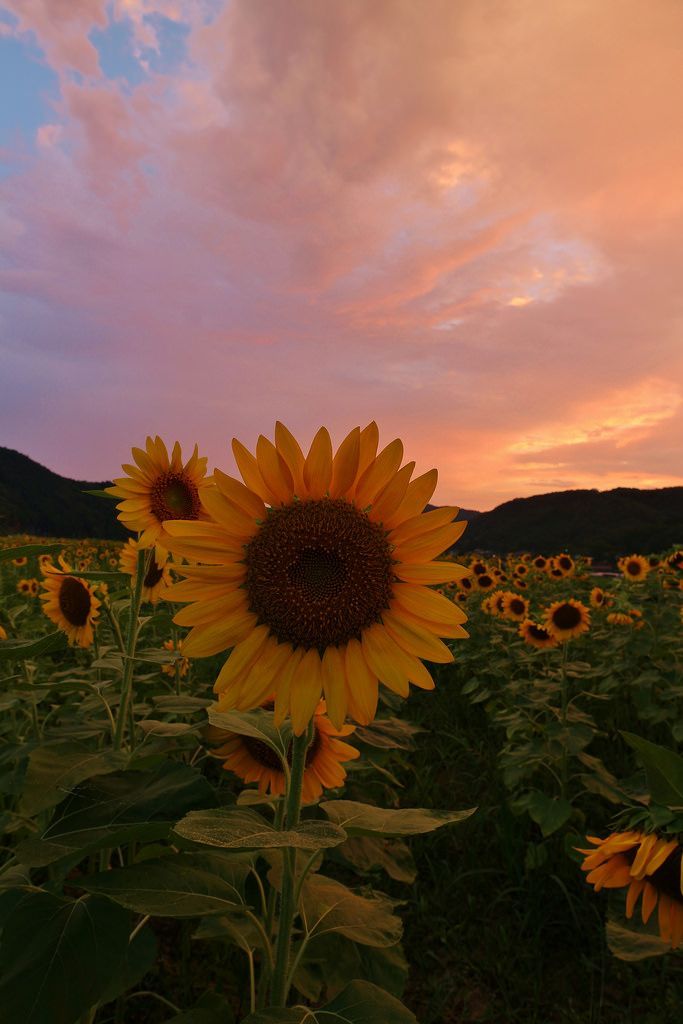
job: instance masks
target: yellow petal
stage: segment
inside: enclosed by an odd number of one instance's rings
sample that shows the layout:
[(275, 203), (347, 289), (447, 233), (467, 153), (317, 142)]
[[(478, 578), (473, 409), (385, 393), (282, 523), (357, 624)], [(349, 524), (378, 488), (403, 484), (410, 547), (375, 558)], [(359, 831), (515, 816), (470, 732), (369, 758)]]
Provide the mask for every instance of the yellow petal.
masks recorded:
[(336, 647), (328, 646), (325, 651), (322, 662), (322, 685), (327, 707), (327, 714), (336, 729), (341, 729), (345, 721), (347, 710), (347, 693), (344, 666), (344, 662), (341, 651)]
[(282, 422), (278, 421), (275, 427), (275, 439), (276, 447), (286, 463), (294, 481), (294, 493), (301, 497), (304, 491), (303, 480), (304, 455), (301, 448), (294, 436)]
[(433, 494), (438, 480), (437, 469), (433, 469), (414, 480), (409, 484), (405, 497), (397, 510), (388, 520), (385, 525), (389, 529), (393, 529), (405, 520), (412, 518), (422, 513)]
[(372, 505), (368, 514), (369, 519), (376, 522), (383, 523), (395, 512), (405, 496), (415, 464), (414, 462), (409, 462), (399, 470), (381, 492)]
[(322, 693), (322, 666), (320, 657), (316, 649), (310, 649), (305, 653), (298, 666), (291, 683), (290, 699), (292, 727), (295, 735), (299, 736), (303, 733), (314, 714)]
[(642, 922), (646, 924), (654, 909), (657, 903), (657, 899), (658, 895), (657, 890), (650, 882), (645, 883), (641, 906)]
[(240, 612), (247, 607), (247, 596), (245, 590), (241, 588), (217, 597), (195, 602), (177, 612), (173, 621), (178, 625), (187, 627), (211, 623), (222, 624), (228, 627), (235, 612)]
[(455, 544), (463, 532), (466, 526), (466, 521), (456, 523), (441, 527), (422, 536), (397, 546), (391, 555), (397, 562), (418, 563), (427, 561), (443, 553)]
[(387, 631), (402, 648), (417, 657), (436, 663), (449, 663), (453, 661), (453, 654), (445, 644), (426, 629), (413, 623), (406, 622), (404, 618), (385, 611), (382, 615), (382, 621)]
[(394, 574), (400, 579), (406, 582), (416, 584), (435, 585), (458, 581), (471, 574), (469, 568), (454, 563), (442, 561), (436, 561), (428, 563), (412, 564), (398, 564), (393, 567)]
[(303, 474), (305, 487), (310, 498), (317, 499), (322, 498), (329, 489), (332, 473), (332, 446), (329, 434), (325, 427), (321, 427), (316, 434), (305, 461)]
[(220, 492), (232, 503), (253, 519), (258, 520), (264, 520), (266, 513), (266, 506), (260, 497), (241, 482), (217, 469), (214, 472), (214, 480)]
[(632, 916), (637, 899), (645, 885), (645, 881), (633, 879), (630, 884), (627, 894), (626, 903), (626, 916), (629, 920)]
[(401, 523), (391, 531), (390, 538), (391, 542), (396, 545), (406, 542), (442, 526), (446, 525), (455, 520), (459, 510), (457, 507), (443, 506), (415, 516)]
[(238, 619), (236, 618), (228, 624), (195, 626), (183, 641), (183, 654), (189, 657), (205, 657), (219, 653), (233, 646), (244, 638), (245, 634), (256, 624), (256, 616), (251, 613), (247, 612)]
[(400, 667), (396, 658), (392, 657), (395, 645), (390, 643), (391, 638), (380, 624), (376, 624), (363, 631), (361, 641), (363, 655), (372, 672), (376, 674), (380, 681), (402, 697), (407, 697), (409, 690), (409, 681), (407, 676)]
[(644, 837), (641, 843), (637, 854), (631, 866), (631, 875), (634, 877), (642, 876), (645, 872), (650, 855), (657, 842), (657, 835), (653, 833)]
[(294, 482), (293, 477), (284, 459), (275, 446), (264, 436), (260, 434), (257, 444), (256, 456), (259, 470), (266, 485), (278, 505), (291, 502), (294, 492)]
[(279, 644), (273, 636), (271, 648), (266, 647), (250, 670), (248, 674), (239, 688), (236, 706), (239, 711), (246, 711), (259, 706), (271, 696), (276, 678), (280, 673), (292, 654), (292, 648), (290, 644)]
[(254, 518), (240, 509), (222, 495), (217, 488), (203, 488), (200, 497), (201, 503), (205, 510), (216, 522), (227, 530), (230, 535), (243, 541), (248, 540), (257, 532), (259, 528)]
[(405, 583), (398, 583), (393, 585), (393, 601), (400, 607), (420, 618), (448, 624), (456, 624), (465, 622), (467, 617), (460, 607), (444, 596), (423, 586), (417, 586)]
[(283, 667), (278, 677), (275, 681), (275, 695), (274, 724), (278, 729), (290, 713), (290, 701), (292, 680), (303, 657), (303, 649), (299, 648), (292, 653), (288, 661)]
[(358, 507), (365, 508), (370, 505), (399, 469), (403, 456), (403, 445), (400, 439), (395, 439), (382, 450), (360, 477), (353, 491), (354, 501)]
[(346, 494), (352, 486), (357, 476), (360, 453), (360, 428), (356, 426), (347, 436), (338, 448), (333, 460), (331, 485), (329, 490), (331, 498), (337, 498)]
[(229, 657), (223, 666), (214, 684), (214, 692), (221, 693), (226, 690), (237, 680), (245, 677), (248, 671), (260, 655), (269, 636), (269, 628), (265, 625), (259, 625), (246, 638), (236, 644)]
[(349, 713), (355, 721), (362, 725), (368, 725), (375, 717), (378, 698), (378, 680), (376, 676), (370, 669), (363, 655), (361, 644), (357, 639), (352, 639), (346, 644), (345, 657), (345, 672), (348, 689), (348, 695)]
[(263, 480), (256, 458), (252, 455), (240, 441), (234, 438), (232, 442), (233, 454), (240, 473), (248, 489), (259, 495), (266, 504), (274, 504), (273, 496)]
[(356, 480), (359, 480), (362, 475), (376, 457), (379, 443), (379, 431), (376, 422), (373, 421), (360, 431), (360, 448), (358, 466), (358, 470)]

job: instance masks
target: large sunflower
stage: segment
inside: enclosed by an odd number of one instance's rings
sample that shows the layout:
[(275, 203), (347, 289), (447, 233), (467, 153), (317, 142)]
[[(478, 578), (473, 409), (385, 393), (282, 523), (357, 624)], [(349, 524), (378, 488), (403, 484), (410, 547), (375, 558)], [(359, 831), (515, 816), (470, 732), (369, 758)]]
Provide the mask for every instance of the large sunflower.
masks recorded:
[[(304, 803), (314, 802), (322, 793), (324, 788), (337, 788), (343, 784), (347, 774), (342, 764), (360, 756), (358, 750), (340, 739), (353, 733), (355, 726), (345, 725), (336, 730), (325, 713), (325, 702), (321, 701), (313, 718), (313, 736), (306, 753), (302, 795)], [(260, 793), (276, 796), (284, 793), (286, 786), (285, 775), (279, 758), (267, 744), (251, 737), (212, 729), (211, 738), (221, 740), (223, 744), (212, 752), (223, 760), (223, 767), (235, 773), (247, 783), (257, 782)]]
[(351, 431), (334, 455), (328, 430), (320, 428), (306, 457), (292, 434), (278, 422), (274, 444), (261, 435), (254, 456), (236, 439), (232, 448), (244, 483), (215, 470), (216, 487), (203, 489), (199, 498), (211, 522), (166, 522), (171, 551), (201, 564), (179, 569), (188, 578), (171, 589), (168, 599), (194, 603), (175, 617), (177, 624), (194, 627), (184, 643), (185, 654), (197, 658), (233, 648), (214, 685), (221, 709), (251, 710), (274, 692), (276, 721), (290, 713), (295, 733), (301, 735), (324, 693), (331, 722), (340, 729), (348, 712), (355, 721), (366, 724), (375, 716), (379, 681), (404, 698), (411, 683), (430, 690), (435, 684), (421, 660), (449, 663), (454, 656), (439, 637), (465, 637), (463, 610), (428, 586), (459, 580), (468, 570), (452, 562), (431, 560), (456, 543), (466, 524), (454, 521), (458, 509), (445, 507), (423, 512), (438, 480), (435, 469), (411, 481), (414, 462), (401, 467), (403, 444), (396, 439), (379, 453), (377, 424)]
[(682, 848), (677, 838), (659, 836), (655, 833), (648, 834), (637, 831), (629, 831), (621, 833), (614, 833), (603, 839), (587, 836), (588, 841), (597, 848), (580, 850), (585, 856), (581, 869), (588, 872), (587, 880), (598, 891), (603, 888), (627, 888), (626, 903), (626, 917), (631, 918), (636, 904), (642, 893), (641, 913), (645, 924), (657, 906), (660, 937), (676, 949), (683, 943), (683, 879)]
[(555, 602), (548, 607), (545, 614), (545, 623), (548, 630), (555, 636), (558, 641), (565, 641), (578, 636), (589, 629), (590, 623), (590, 611), (581, 602), (574, 599)]
[[(145, 574), (143, 582), (141, 600), (155, 604), (166, 596), (166, 592), (173, 582), (171, 572), (171, 568), (165, 551), (156, 549), (153, 558)], [(137, 540), (129, 539), (122, 549), (120, 556), (120, 566), (121, 570), (135, 579), (137, 571), (137, 559), (140, 546)]]
[(43, 570), (44, 574), (42, 600), (44, 613), (60, 628), (65, 632), (72, 645), (87, 648), (93, 643), (94, 625), (99, 615), (100, 601), (87, 581), (73, 576), (69, 565), (60, 557), (60, 569), (54, 566), (46, 566)]
[(158, 437), (146, 439), (146, 450), (132, 448), (132, 454), (136, 464), (121, 466), (128, 476), (114, 480), (114, 486), (106, 489), (110, 494), (123, 499), (117, 506), (120, 521), (133, 532), (138, 532), (140, 545), (147, 548), (164, 539), (163, 522), (167, 520), (194, 520), (207, 518), (200, 503), (200, 490), (209, 483), (205, 479), (207, 461), (205, 457), (199, 458), (197, 446), (188, 462), (183, 465), (180, 445), (176, 441), (170, 457), (163, 441)]

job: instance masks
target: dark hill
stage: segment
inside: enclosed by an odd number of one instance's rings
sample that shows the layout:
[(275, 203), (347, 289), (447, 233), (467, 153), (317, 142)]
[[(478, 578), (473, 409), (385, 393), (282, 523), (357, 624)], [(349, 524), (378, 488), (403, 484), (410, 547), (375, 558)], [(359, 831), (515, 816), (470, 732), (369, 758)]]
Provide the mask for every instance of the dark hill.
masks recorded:
[(52, 472), (28, 457), (11, 449), (0, 447), (0, 535), (26, 533), (43, 536), (114, 539), (124, 538), (129, 535), (116, 519), (115, 504), (81, 492), (107, 487), (111, 482), (87, 482), (68, 479)]
[(548, 555), (563, 551), (608, 558), (614, 555), (635, 552), (659, 552), (671, 546), (683, 544), (683, 486), (657, 489), (617, 488), (609, 491), (587, 490), (568, 490), (507, 501), (489, 512), (482, 513), (470, 522), (462, 538), (455, 547), (455, 552), (477, 550), (501, 553), (526, 550)]

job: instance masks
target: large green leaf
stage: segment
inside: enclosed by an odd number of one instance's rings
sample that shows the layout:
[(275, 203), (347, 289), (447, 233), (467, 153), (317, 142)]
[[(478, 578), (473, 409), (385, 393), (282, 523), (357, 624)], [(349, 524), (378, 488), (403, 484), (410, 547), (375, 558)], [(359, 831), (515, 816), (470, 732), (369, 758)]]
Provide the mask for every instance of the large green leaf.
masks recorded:
[[(408, 972), (408, 966), (400, 943), (387, 947), (372, 947), (358, 944), (337, 933), (312, 938), (307, 942), (305, 951), (293, 979), (293, 985), (299, 993), (311, 1002), (320, 1002), (323, 997), (329, 999), (338, 994), (351, 980), (362, 979), (372, 982), (398, 998), (402, 996)], [(295, 946), (294, 955), (299, 952)]]
[(194, 843), (227, 849), (262, 849), (293, 848), (313, 850), (337, 846), (346, 839), (346, 831), (330, 822), (318, 821), (305, 821), (292, 830), (278, 831), (256, 812), (248, 808), (234, 807), (201, 811), (192, 811), (174, 826), (174, 832)]
[(645, 769), (649, 788), (653, 801), (668, 807), (679, 809), (683, 808), (683, 757), (673, 751), (628, 732), (622, 731), (622, 735), (626, 741), (637, 753)]
[(10, 548), (0, 548), (0, 562), (18, 558), (36, 556), (46, 553), (57, 553), (63, 551), (64, 545), (60, 543), (40, 543), (38, 544), (29, 544), (21, 545)]
[(347, 985), (335, 998), (324, 1007), (315, 1010), (308, 1007), (298, 1006), (286, 1010), (271, 1008), (251, 1014), (245, 1019), (244, 1024), (418, 1024), (415, 1016), (398, 999), (369, 982), (356, 980)]
[(90, 876), (80, 880), (80, 886), (88, 891), (107, 896), (123, 906), (142, 914), (175, 918), (185, 918), (225, 913), (244, 905), (243, 890), (245, 878), (249, 870), (250, 858), (238, 855), (231, 857), (210, 854), (178, 853), (126, 867)]
[(124, 969), (127, 962), (131, 914), (104, 898), (87, 896), (78, 900), (68, 900), (40, 890), (24, 894), (5, 923), (0, 945), (0, 1024), (73, 1024), (86, 1011), (100, 1000), (111, 984), (112, 976)]
[(468, 818), (475, 812), (476, 808), (460, 811), (441, 811), (418, 808), (404, 809), (388, 809), (347, 800), (323, 801), (320, 806), (332, 821), (338, 824), (350, 835), (369, 835), (398, 836), (428, 833), (444, 825), (460, 822)]
[(112, 773), (83, 783), (56, 810), (55, 816), (40, 838), (27, 840), (17, 846), (17, 859), (28, 866), (43, 866), (75, 853), (83, 854), (104, 847), (111, 847), (133, 840), (153, 840), (165, 838), (178, 818), (191, 807), (208, 806), (215, 802), (215, 795), (209, 783), (186, 765), (164, 762), (152, 771), (129, 771)]
[(670, 946), (657, 933), (646, 931), (644, 927), (640, 928), (634, 926), (634, 922), (610, 917), (606, 924), (606, 934), (607, 944), (613, 955), (622, 960), (633, 962), (651, 957), (664, 955), (670, 952)]
[(21, 811), (29, 816), (60, 803), (75, 786), (89, 778), (121, 769), (127, 764), (128, 755), (120, 751), (106, 750), (92, 750), (83, 744), (73, 741), (65, 741), (39, 747), (30, 754), (21, 803)]
[(353, 835), (334, 851), (335, 859), (338, 855), (361, 872), (367, 872), (380, 867), (394, 880), (411, 884), (415, 881), (416, 871), (412, 855), (407, 845), (399, 839), (390, 839), (378, 836)]
[(360, 944), (379, 947), (392, 946), (401, 940), (402, 922), (393, 913), (394, 902), (378, 893), (370, 897), (361, 897), (339, 882), (318, 874), (310, 874), (301, 887), (301, 911), (305, 918), (308, 933), (319, 935), (336, 932)]
[(209, 723), (218, 728), (241, 735), (245, 735), (264, 743), (279, 755), (284, 756), (288, 750), (291, 738), (291, 726), (286, 722), (279, 730), (275, 727), (273, 713), (261, 709), (257, 709), (249, 712), (219, 712), (209, 707), (208, 712)]
[(66, 635), (62, 631), (58, 630), (33, 640), (10, 640), (0, 641), (0, 661), (7, 660), (22, 660), (60, 651), (65, 650), (68, 644)]
[(540, 827), (545, 838), (563, 826), (572, 814), (572, 806), (566, 799), (559, 797), (550, 797), (540, 791), (534, 790), (528, 795), (527, 806), (530, 816)]

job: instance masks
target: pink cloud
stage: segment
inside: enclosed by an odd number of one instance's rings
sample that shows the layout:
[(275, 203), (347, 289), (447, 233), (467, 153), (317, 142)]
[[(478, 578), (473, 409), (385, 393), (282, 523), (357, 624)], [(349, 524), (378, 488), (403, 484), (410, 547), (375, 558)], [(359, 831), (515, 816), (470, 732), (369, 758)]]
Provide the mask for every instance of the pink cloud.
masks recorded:
[[(683, 140), (672, 128), (681, 75), (677, 44), (683, 24), (680, 5), (609, 0), (598, 7), (566, 0), (541, 8), (537, 3), (364, 0), (333, 4), (294, 0), (288, 4), (232, 0), (206, 25), (207, 7), (167, 0), (70, 1), (50, 20), (47, 0), (15, 4), (22, 30), (34, 30), (51, 63), (63, 73), (60, 109), (38, 131), (39, 146), (21, 175), (0, 182), (0, 195), (12, 222), (0, 275), (6, 301), (0, 322), (9, 384), (2, 419), (6, 441), (64, 472), (99, 478), (114, 473), (128, 450), (150, 431), (202, 445), (216, 465), (231, 466), (227, 444), (234, 433), (251, 443), (279, 417), (309, 441), (321, 421), (338, 436), (357, 423), (378, 417), (384, 437), (403, 436), (419, 470), (440, 466), (439, 500), (485, 508), (513, 496), (572, 486), (681, 483), (679, 381), (683, 379), (680, 294), (682, 189), (672, 169), (679, 165)], [(175, 74), (153, 74), (133, 89), (104, 78), (87, 33), (107, 22), (107, 12), (134, 25), (138, 52), (155, 45), (150, 12), (184, 23), (190, 28), (188, 59)], [(30, 414), (38, 402), (50, 418)]]

